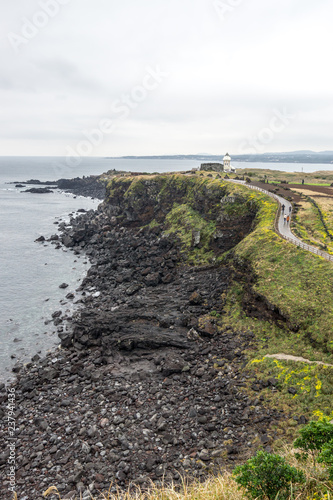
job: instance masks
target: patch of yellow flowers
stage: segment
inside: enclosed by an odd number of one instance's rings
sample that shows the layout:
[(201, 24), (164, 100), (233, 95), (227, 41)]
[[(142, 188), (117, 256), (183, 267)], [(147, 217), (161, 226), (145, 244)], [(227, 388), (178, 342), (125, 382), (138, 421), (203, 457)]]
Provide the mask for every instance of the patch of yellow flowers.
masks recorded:
[(322, 421), (328, 419), (326, 418), (333, 419), (333, 410), (329, 415), (323, 414), (325, 413), (319, 410), (317, 410), (313, 412), (313, 414), (316, 418), (317, 416), (318, 421)]
[(307, 500), (332, 500), (332, 497), (329, 492), (327, 492), (324, 494), (316, 492), (312, 495), (307, 497)]
[[(322, 383), (317, 374), (315, 373), (316, 367), (315, 365), (305, 365), (299, 370), (293, 370), (279, 362), (277, 359), (272, 360), (279, 372), (277, 376), (278, 380), (285, 384), (291, 384), (295, 385), (303, 392), (310, 393), (314, 383), (315, 381), (315, 397), (319, 397), (322, 387)], [(265, 356), (261, 359), (256, 359), (252, 360), (251, 364), (261, 363), (269, 360)], [(295, 394), (292, 398), (296, 398), (299, 395)]]

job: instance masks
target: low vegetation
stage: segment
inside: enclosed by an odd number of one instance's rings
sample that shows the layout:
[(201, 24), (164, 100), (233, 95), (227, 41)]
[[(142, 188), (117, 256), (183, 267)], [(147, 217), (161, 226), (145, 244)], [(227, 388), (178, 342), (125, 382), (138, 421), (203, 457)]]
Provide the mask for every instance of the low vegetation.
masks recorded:
[(254, 500), (262, 500), (266, 499), (273, 500), (279, 496), (282, 499), (287, 499), (291, 490), (291, 485), (297, 483), (302, 484), (306, 482), (304, 473), (296, 468), (288, 464), (287, 460), (279, 455), (261, 451), (259, 451), (255, 456), (250, 459), (244, 464), (236, 467), (233, 474), (237, 483), (245, 489), (248, 497)]
[[(313, 185), (330, 186), (333, 182), (333, 174), (331, 170), (308, 173), (300, 172), (287, 172), (271, 169), (249, 168), (247, 169), (237, 169), (237, 175), (250, 177), (252, 181), (266, 180), (270, 183), (280, 183), (283, 181), (293, 184), (300, 184), (300, 188), (303, 180), (305, 185)], [(295, 164), (295, 169), (298, 167)]]
[(327, 449), (330, 455), (333, 441), (333, 426), (327, 417), (319, 418), (319, 421), (312, 421), (299, 431), (299, 437), (294, 441), (294, 446), (302, 450), (302, 453), (297, 453), (296, 458), (302, 461), (306, 461), (310, 456), (313, 462), (313, 466), (316, 468), (318, 462), (326, 463), (329, 465), (328, 471), (330, 476), (332, 475), (332, 470), (331, 468), (333, 457), (327, 462), (326, 462), (327, 454)]
[[(249, 384), (262, 384), (261, 395), (269, 406), (281, 407), (291, 417), (272, 430), (276, 436), (275, 447), (279, 448), (281, 443), (279, 437), (292, 439), (297, 431), (298, 421), (307, 418), (311, 418), (315, 415), (330, 415), (333, 389), (333, 367), (322, 365), (263, 357), (262, 359), (254, 359), (250, 362), (249, 371)], [(267, 384), (267, 380), (272, 380), (274, 384), (273, 388)]]
[[(333, 298), (333, 291), (331, 285), (333, 277), (333, 268), (332, 264), (319, 257), (313, 255), (281, 239), (274, 231), (275, 203), (263, 196), (256, 201), (262, 205), (257, 217), (258, 223), (256, 229), (245, 238), (236, 248), (232, 256), (235, 271), (245, 265), (250, 266), (255, 276), (252, 291), (262, 296), (279, 311), (280, 315), (286, 319), (286, 325), (282, 321), (276, 323), (280, 330), (288, 331), (288, 336), (292, 336), (294, 342), (301, 338), (303, 343), (313, 348), (318, 348), (327, 360), (332, 360), (333, 346), (332, 308)], [(241, 305), (246, 285), (241, 283), (236, 285), (232, 295), (234, 300), (229, 301), (229, 315), (233, 315), (235, 319), (246, 319), (246, 314), (231, 305), (236, 303)], [(282, 348), (284, 348), (283, 338), (280, 338)]]
[[(109, 492), (103, 492), (97, 497), (90, 497), (94, 500), (243, 500), (247, 499), (276, 500), (333, 500), (333, 485), (329, 477), (329, 468), (319, 463), (314, 468), (310, 459), (298, 459), (296, 449), (289, 446), (285, 447), (281, 455), (272, 454), (261, 452), (247, 461), (243, 466), (236, 468), (234, 472), (222, 471), (218, 476), (209, 478), (202, 482), (187, 482), (185, 478), (182, 485), (152, 485), (149, 491), (142, 491), (138, 488), (132, 488), (126, 492), (120, 491), (111, 493), (112, 485)], [(44, 498), (63, 500), (55, 487), (50, 487), (44, 494)], [(82, 496), (78, 494), (74, 500), (82, 500)], [(327, 449), (326, 445), (323, 450)]]
[[(233, 267), (235, 275), (232, 286), (226, 298), (224, 313), (219, 320), (222, 329), (228, 326), (235, 328), (252, 331), (256, 336), (255, 345), (246, 349), (249, 360), (246, 370), (248, 371), (247, 392), (254, 397), (258, 394), (266, 400), (267, 404), (277, 406), (291, 415), (289, 420), (282, 422), (279, 428), (274, 429), (276, 448), (280, 445), (282, 436), (292, 439), (295, 434), (298, 424), (294, 418), (306, 415), (310, 419), (317, 411), (330, 414), (333, 391), (333, 368), (327, 365), (333, 363), (333, 290), (331, 284), (333, 280), (333, 264), (302, 250), (283, 240), (274, 232), (275, 202), (264, 195), (252, 192), (258, 206), (256, 229), (251, 233), (232, 251), (228, 255), (228, 262)], [(273, 355), (280, 353), (303, 357), (312, 361), (326, 362), (326, 366), (293, 361), (265, 358), (268, 354)], [(276, 387), (265, 385), (268, 378), (275, 378), (277, 382)], [(258, 388), (259, 394), (252, 388), (258, 381), (263, 383)]]
[(292, 227), (294, 233), (304, 241), (321, 249), (329, 253), (333, 254), (333, 198), (321, 195), (311, 191), (307, 192), (307, 196), (303, 196), (295, 218), (295, 222)]
[[(164, 232), (167, 234), (175, 233), (181, 240), (183, 244), (183, 248), (187, 253), (187, 257), (188, 261), (194, 264), (202, 264), (211, 262), (214, 257), (214, 253), (210, 248), (210, 243), (213, 236), (216, 231), (216, 223), (213, 221), (208, 221), (190, 206), (186, 204), (179, 205), (175, 204), (172, 210), (166, 215), (166, 222), (168, 229)], [(195, 237), (195, 233), (200, 233), (200, 248), (195, 248), (193, 241)]]

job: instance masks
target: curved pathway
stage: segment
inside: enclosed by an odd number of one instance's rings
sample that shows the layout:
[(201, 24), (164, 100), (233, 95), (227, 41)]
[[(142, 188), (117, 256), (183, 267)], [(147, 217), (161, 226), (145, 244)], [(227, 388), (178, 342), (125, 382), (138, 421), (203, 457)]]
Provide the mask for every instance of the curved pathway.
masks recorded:
[(262, 192), (275, 199), (279, 204), (279, 208), (277, 212), (275, 223), (275, 228), (278, 234), (283, 238), (293, 244), (303, 249), (312, 253), (320, 256), (329, 261), (333, 261), (333, 256), (313, 246), (306, 244), (298, 238), (291, 232), (290, 225), (284, 221), (284, 215), (282, 212), (282, 205), (285, 205), (284, 213), (288, 214), (292, 214), (292, 207), (291, 203), (282, 197), (270, 192), (266, 190), (253, 185), (249, 184), (244, 181), (240, 181), (229, 179), (228, 182), (232, 182), (237, 184), (241, 184), (249, 188)]
[(326, 366), (333, 367), (333, 365), (328, 363), (326, 363), (319, 361), (311, 361), (305, 358), (297, 356), (282, 354), (284, 353), (278, 353), (280, 354), (266, 355), (265, 354), (265, 358), (271, 358), (281, 360), (289, 360), (293, 361), (306, 363), (310, 364), (314, 364)]

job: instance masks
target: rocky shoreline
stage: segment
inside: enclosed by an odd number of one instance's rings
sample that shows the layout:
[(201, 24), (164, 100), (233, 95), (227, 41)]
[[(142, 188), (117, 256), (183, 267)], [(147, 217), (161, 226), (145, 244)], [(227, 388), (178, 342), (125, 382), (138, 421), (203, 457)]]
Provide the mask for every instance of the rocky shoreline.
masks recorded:
[(59, 189), (63, 191), (72, 193), (77, 196), (82, 196), (94, 198), (102, 200), (104, 199), (106, 191), (106, 185), (101, 176), (92, 175), (81, 178), (65, 179), (60, 179), (56, 181), (41, 181), (37, 179), (31, 179), (27, 181), (14, 181), (10, 183), (15, 185), (15, 187), (20, 188), (33, 185), (34, 187), (21, 191), (37, 194), (46, 194), (53, 193), (52, 189)]
[[(80, 491), (85, 499), (101, 490), (137, 484), (145, 488), (151, 482), (171, 481), (180, 482), (183, 476), (203, 478), (251, 455), (260, 444), (268, 449), (274, 437), (267, 431), (270, 426), (286, 416), (276, 410), (266, 408), (262, 397), (252, 400), (244, 390), (247, 378), (244, 368), (247, 361), (243, 351), (255, 343), (253, 333), (218, 327), (215, 317), (223, 315), (224, 299), (231, 275), (227, 267), (213, 264), (199, 267), (190, 266), (186, 263), (177, 234), (164, 235), (163, 224), (151, 226), (133, 222), (133, 213), (127, 218), (128, 224), (110, 213), (104, 203), (96, 212), (91, 211), (71, 220), (69, 225), (61, 224), (61, 243), (75, 253), (88, 256), (93, 264), (80, 288), (82, 307), (73, 317), (63, 317), (59, 311), (52, 315), (63, 347), (42, 359), (35, 358), (18, 373), (15, 385), (15, 422), (16, 490), (20, 499), (38, 500), (49, 486), (56, 485), (63, 498), (73, 498)], [(8, 428), (0, 430), (0, 468), (3, 478), (7, 477), (10, 452), (8, 444)], [(5, 386), (0, 386), (1, 417), (5, 418), (8, 395)], [(275, 392), (275, 380), (266, 382)], [(9, 480), (4, 479), (2, 489), (8, 489)], [(68, 300), (75, 298), (69, 293)]]

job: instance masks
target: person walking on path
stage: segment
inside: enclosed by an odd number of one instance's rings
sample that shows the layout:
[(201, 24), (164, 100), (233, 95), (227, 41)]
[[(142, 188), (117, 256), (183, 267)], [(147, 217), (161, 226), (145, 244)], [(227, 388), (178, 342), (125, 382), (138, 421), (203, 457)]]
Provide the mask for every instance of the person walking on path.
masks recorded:
[[(289, 220), (288, 227), (285, 227), (287, 220), (287, 216), (284, 212), (286, 209), (286, 204), (289, 209), (289, 202), (281, 196), (275, 196), (266, 191), (266, 194), (276, 199), (280, 202), (281, 210), (280, 215), (277, 226), (277, 231), (280, 236), (285, 239), (311, 253), (322, 257), (329, 261), (333, 262), (333, 256), (313, 246), (308, 245), (298, 238), (292, 233), (290, 227), (291, 221), (291, 217), (292, 209), (288, 216)], [(250, 183), (246, 183), (245, 181), (241, 181), (233, 180), (229, 179), (229, 182), (242, 183), (248, 188), (257, 190), (258, 188)], [(284, 223), (281, 223), (283, 219)], [(286, 211), (289, 212), (289, 210)]]
[(290, 214), (292, 210), (292, 206), (290, 204), (289, 210), (289, 214)]
[(283, 203), (281, 209), (282, 207), (282, 213), (284, 213), (285, 207), (285, 206)]
[(286, 218), (287, 222), (287, 224), (288, 226), (290, 221), (290, 217), (288, 214)]

